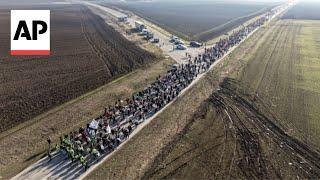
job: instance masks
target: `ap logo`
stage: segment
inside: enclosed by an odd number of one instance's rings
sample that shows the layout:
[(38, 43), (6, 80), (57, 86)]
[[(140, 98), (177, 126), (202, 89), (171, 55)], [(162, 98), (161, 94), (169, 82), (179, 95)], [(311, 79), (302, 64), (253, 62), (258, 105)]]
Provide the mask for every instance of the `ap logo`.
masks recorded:
[(11, 10), (11, 55), (50, 55), (50, 10)]

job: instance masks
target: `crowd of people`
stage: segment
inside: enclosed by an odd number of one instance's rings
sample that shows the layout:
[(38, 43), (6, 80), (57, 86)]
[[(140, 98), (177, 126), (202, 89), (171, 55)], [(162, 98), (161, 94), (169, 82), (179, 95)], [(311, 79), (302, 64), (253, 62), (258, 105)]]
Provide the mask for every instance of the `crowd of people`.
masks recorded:
[(59, 150), (69, 158), (73, 162), (79, 161), (86, 170), (89, 166), (88, 159), (96, 159), (103, 155), (107, 154), (112, 151), (124, 141), (125, 141), (137, 126), (156, 113), (177, 97), (181, 91), (187, 87), (195, 78), (202, 73), (207, 72), (214, 62), (225, 55), (231, 48), (237, 45), (253, 31), (266, 22), (267, 17), (261, 17), (261, 18), (235, 32), (227, 38), (222, 39), (213, 46), (205, 49), (204, 53), (192, 58), (189, 55), (188, 63), (179, 65), (172, 65), (171, 69), (163, 76), (157, 77), (155, 82), (151, 84), (142, 91), (132, 95), (132, 97), (124, 100), (119, 100), (112, 106), (105, 108), (104, 113), (99, 117), (95, 119), (85, 127), (60, 137), (60, 141)]

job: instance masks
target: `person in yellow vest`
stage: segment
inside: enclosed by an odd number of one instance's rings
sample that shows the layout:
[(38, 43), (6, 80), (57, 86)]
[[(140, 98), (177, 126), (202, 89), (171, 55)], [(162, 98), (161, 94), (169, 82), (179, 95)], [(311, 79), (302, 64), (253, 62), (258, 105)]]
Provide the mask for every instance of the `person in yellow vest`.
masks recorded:
[(99, 152), (96, 148), (92, 148), (91, 154), (95, 156), (96, 158), (99, 157), (100, 157), (100, 153)]
[(81, 155), (80, 158), (80, 162), (85, 169), (85, 172), (89, 167), (87, 161), (84, 156)]

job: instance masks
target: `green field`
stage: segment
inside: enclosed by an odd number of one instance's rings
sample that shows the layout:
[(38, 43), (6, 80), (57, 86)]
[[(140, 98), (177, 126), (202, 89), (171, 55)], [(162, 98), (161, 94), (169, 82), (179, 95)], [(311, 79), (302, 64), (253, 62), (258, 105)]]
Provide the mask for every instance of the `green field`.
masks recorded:
[(248, 85), (254, 90), (250, 93), (255, 93), (270, 105), (271, 109), (280, 121), (288, 128), (288, 132), (298, 136), (303, 141), (316, 145), (320, 145), (320, 125), (319, 121), (320, 115), (319, 107), (320, 103), (320, 54), (319, 50), (320, 44), (320, 21), (302, 21), (284, 20), (276, 24), (274, 31), (252, 56), (248, 58), (248, 65), (242, 72), (238, 79)]

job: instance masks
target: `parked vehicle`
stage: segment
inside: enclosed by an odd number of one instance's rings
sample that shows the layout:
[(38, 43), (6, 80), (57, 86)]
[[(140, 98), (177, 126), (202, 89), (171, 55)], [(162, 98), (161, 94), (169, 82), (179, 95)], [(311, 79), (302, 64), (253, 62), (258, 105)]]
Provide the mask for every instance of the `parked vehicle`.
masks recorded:
[(150, 33), (147, 29), (143, 29), (140, 34), (144, 36), (149, 34)]
[(154, 34), (150, 32), (146, 35), (145, 34), (145, 39), (149, 40), (153, 38), (154, 38)]
[(121, 22), (127, 22), (128, 18), (127, 16), (120, 16), (122, 17), (118, 17), (118, 21)]
[(202, 44), (196, 41), (191, 41), (190, 44), (191, 47), (201, 47), (202, 45)]
[(179, 44), (177, 46), (176, 44), (176, 49), (181, 50), (186, 50), (187, 48), (185, 45)]
[(154, 38), (154, 40), (153, 38), (151, 42), (154, 43), (159, 43), (160, 42), (159, 38)]
[(175, 36), (171, 36), (170, 41), (171, 43), (175, 43), (176, 41), (180, 41), (180, 39), (179, 38)]
[(143, 31), (141, 30), (146, 29), (146, 27), (141, 21), (136, 21), (135, 24), (135, 28), (139, 31)]
[(184, 43), (180, 40), (178, 40), (173, 43), (176, 45), (180, 45), (178, 44), (184, 45)]

